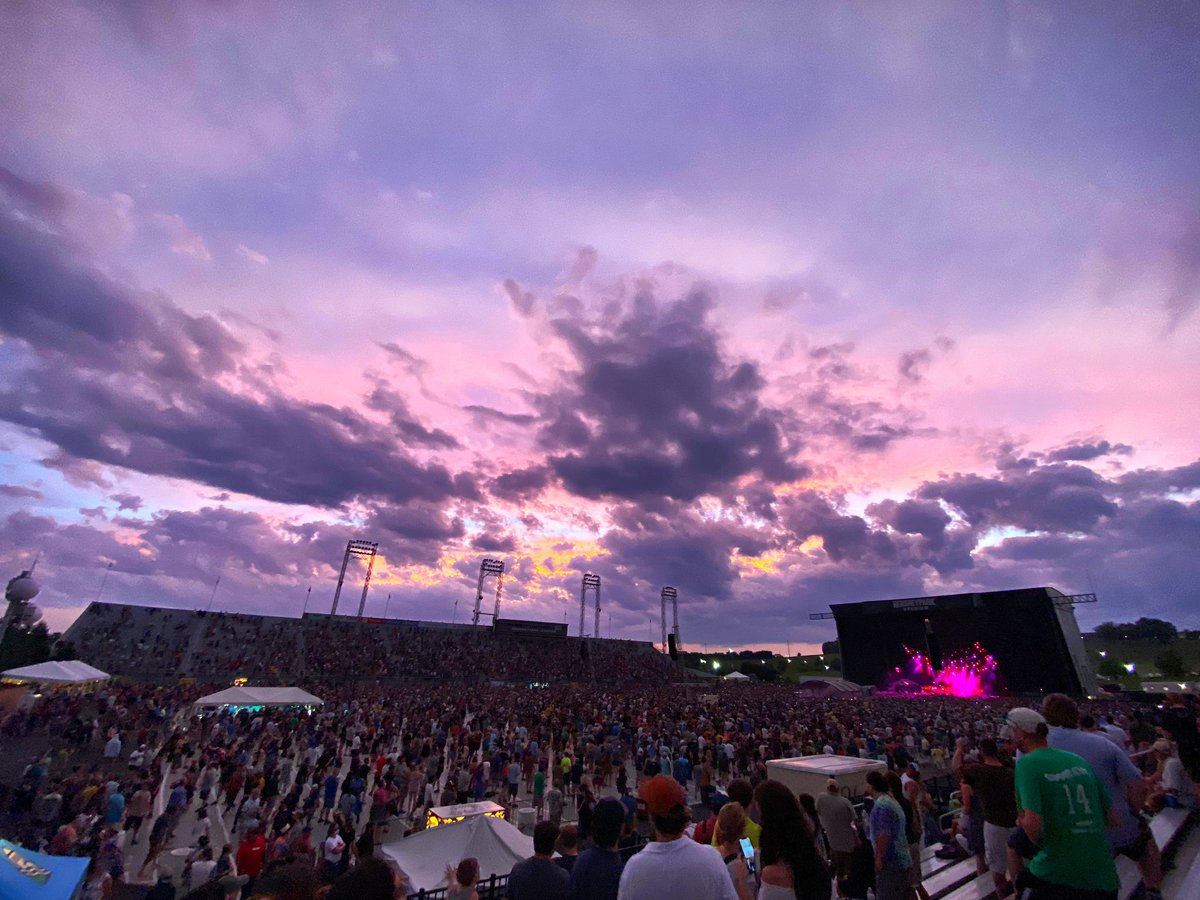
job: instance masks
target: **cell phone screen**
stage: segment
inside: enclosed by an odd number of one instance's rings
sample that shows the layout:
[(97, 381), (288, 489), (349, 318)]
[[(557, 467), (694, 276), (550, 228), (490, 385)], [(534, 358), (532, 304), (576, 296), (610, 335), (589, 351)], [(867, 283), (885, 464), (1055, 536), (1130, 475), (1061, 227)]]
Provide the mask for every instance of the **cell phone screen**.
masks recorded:
[(755, 867), (754, 863), (755, 857), (754, 850), (750, 840), (747, 836), (740, 839), (740, 847), (749, 869), (753, 874)]

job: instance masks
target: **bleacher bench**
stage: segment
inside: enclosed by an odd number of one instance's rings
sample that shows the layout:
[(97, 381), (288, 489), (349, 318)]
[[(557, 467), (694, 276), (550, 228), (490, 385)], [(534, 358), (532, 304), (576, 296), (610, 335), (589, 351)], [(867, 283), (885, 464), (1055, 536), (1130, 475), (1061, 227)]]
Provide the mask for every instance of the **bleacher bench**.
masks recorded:
[[(933, 900), (990, 900), (995, 897), (994, 884), (990, 874), (976, 875), (974, 858), (938, 870), (931, 876), (926, 876), (924, 884)], [(1151, 819), (1150, 830), (1165, 859), (1175, 847), (1193, 811), (1178, 808), (1163, 810)], [(1136, 895), (1141, 886), (1141, 877), (1136, 863), (1126, 857), (1117, 857), (1116, 865), (1120, 883), (1118, 895), (1121, 900), (1127, 900)], [(1200, 888), (1200, 867), (1189, 878), (1189, 886), (1194, 880)]]

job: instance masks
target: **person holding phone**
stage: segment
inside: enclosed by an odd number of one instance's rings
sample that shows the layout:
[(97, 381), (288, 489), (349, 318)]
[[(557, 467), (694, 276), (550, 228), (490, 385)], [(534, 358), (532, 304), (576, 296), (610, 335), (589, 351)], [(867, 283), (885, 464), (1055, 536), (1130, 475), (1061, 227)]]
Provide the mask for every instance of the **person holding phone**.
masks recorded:
[(754, 900), (755, 889), (754, 868), (754, 849), (745, 834), (746, 812), (739, 802), (731, 802), (723, 805), (717, 817), (716, 836), (717, 841), (716, 846), (729, 873), (739, 900)]

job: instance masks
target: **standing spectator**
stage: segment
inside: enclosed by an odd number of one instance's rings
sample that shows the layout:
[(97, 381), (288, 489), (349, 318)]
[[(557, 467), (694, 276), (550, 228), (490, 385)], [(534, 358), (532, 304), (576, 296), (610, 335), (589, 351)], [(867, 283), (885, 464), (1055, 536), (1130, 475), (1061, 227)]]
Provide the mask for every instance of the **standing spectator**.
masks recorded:
[[(757, 851), (760, 847), (761, 826), (750, 815), (750, 811), (754, 798), (753, 789), (749, 781), (744, 779), (737, 779), (729, 783), (726, 793), (729, 801), (740, 803), (747, 814), (745, 827), (746, 835), (750, 840), (752, 847)], [(711, 842), (715, 847), (715, 830)]]
[(750, 877), (749, 869), (740, 845), (740, 840), (745, 836), (746, 814), (740, 803), (731, 802), (723, 805), (717, 817), (717, 848), (728, 871), (739, 900), (754, 900), (754, 884)]
[(1017, 814), (1014, 772), (1000, 760), (998, 748), (994, 740), (986, 738), (979, 742), (980, 763), (963, 766), (961, 779), (964, 786), (979, 800), (984, 830), (984, 857), (998, 896), (1005, 896), (1010, 890), (1007, 875), (1007, 861), (1008, 841), (1016, 827)]
[(545, 773), (539, 768), (533, 775), (532, 780), (533, 792), (532, 790), (533, 801), (533, 805), (540, 817), (541, 813), (545, 791)]
[(827, 900), (833, 892), (829, 872), (817, 849), (814, 826), (790, 789), (780, 782), (768, 779), (761, 782), (755, 790), (754, 797), (761, 814), (760, 877), (762, 884), (759, 900), (773, 900), (794, 897), (804, 900)]
[(580, 853), (570, 873), (569, 887), (571, 900), (617, 900), (620, 880), (623, 865), (617, 847), (624, 821), (624, 806), (614, 798), (605, 798), (598, 803), (593, 815), (593, 835), (595, 846)]
[(479, 900), (479, 895), (476, 888), (480, 875), (480, 869), (478, 861), (474, 858), (465, 858), (455, 867), (447, 866), (447, 883), (446, 900)]
[(564, 799), (562, 792), (557, 786), (555, 782), (551, 781), (544, 797), (547, 820), (557, 826), (561, 826)]
[(686, 838), (686, 828), (691, 818), (686, 795), (681, 785), (671, 776), (658, 775), (643, 782), (639, 790), (654, 827), (655, 839), (627, 862), (620, 878), (619, 900), (738, 900), (733, 884), (721, 859), (711, 848)]
[(561, 827), (556, 845), (559, 856), (555, 862), (570, 874), (578, 858), (579, 834), (577, 826), (569, 824)]
[(1082, 756), (1047, 746), (1048, 726), (1043, 716), (1035, 710), (1019, 707), (1009, 711), (1007, 721), (1016, 744), (1023, 754), (1017, 762), (1015, 781), (1020, 812), (1018, 822), (1030, 840), (1040, 848), (1028, 864), (1017, 883), (1024, 900), (1039, 900), (1060, 897), (1072, 888), (1080, 896), (1115, 897), (1119, 884), (1105, 823), (1116, 824), (1109, 793)]
[(870, 815), (870, 828), (874, 845), (876, 878), (875, 892), (877, 900), (903, 900), (908, 890), (908, 871), (911, 861), (906, 840), (904, 814), (902, 808), (890, 795), (886, 777), (879, 771), (868, 772), (866, 790), (873, 803)]
[(150, 816), (152, 812), (153, 797), (147, 785), (143, 783), (134, 793), (130, 800), (125, 821), (126, 830), (131, 832), (131, 844), (136, 844), (142, 826), (146, 818)]
[(255, 880), (262, 870), (265, 862), (267, 848), (265, 838), (261, 827), (256, 827), (244, 836), (237, 849), (236, 861), (239, 874), (248, 878), (248, 885), (251, 890)]
[(340, 872), (342, 857), (347, 845), (337, 825), (333, 823), (330, 827), (327, 837), (322, 845), (322, 875), (325, 883), (332, 883), (337, 877)]
[(827, 784), (827, 789), (816, 798), (819, 822), (824, 831), (830, 850), (832, 866), (837, 879), (844, 880), (850, 877), (853, 852), (858, 843), (858, 836), (855, 811), (849, 799), (840, 794), (837, 781), (831, 778)]
[(1125, 751), (1116, 747), (1113, 742), (1079, 729), (1079, 712), (1075, 701), (1063, 694), (1051, 694), (1043, 700), (1042, 711), (1049, 726), (1048, 742), (1050, 747), (1075, 753), (1087, 761), (1095, 774), (1104, 784), (1113, 800), (1117, 824), (1108, 831), (1114, 855), (1125, 855), (1137, 863), (1148, 900), (1159, 900), (1162, 880), (1161, 854), (1148, 824), (1133, 811), (1143, 808), (1147, 799), (1147, 784)]
[(557, 827), (547, 821), (536, 824), (534, 831), (534, 856), (515, 865), (509, 875), (506, 897), (510, 900), (567, 900), (569, 876), (566, 870), (555, 864), (552, 857), (559, 832)]
[(104, 750), (104, 758), (110, 760), (114, 760), (120, 757), (122, 750), (122, 742), (119, 731), (114, 731), (112, 735), (106, 743)]

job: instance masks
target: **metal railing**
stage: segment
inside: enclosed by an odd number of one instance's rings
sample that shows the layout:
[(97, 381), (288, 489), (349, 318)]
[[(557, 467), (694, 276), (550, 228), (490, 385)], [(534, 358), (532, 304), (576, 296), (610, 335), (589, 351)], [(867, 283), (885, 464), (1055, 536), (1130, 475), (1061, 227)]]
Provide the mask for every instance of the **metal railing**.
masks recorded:
[[(495, 874), (487, 879), (482, 879), (476, 884), (475, 888), (481, 900), (503, 900), (507, 889), (509, 874)], [(408, 894), (406, 900), (445, 900), (447, 893), (446, 887), (437, 889), (423, 890)], [(618, 849), (618, 851), (623, 863), (642, 849), (647, 842), (640, 839), (638, 843), (632, 846)]]

